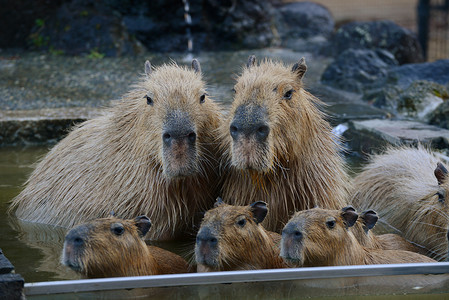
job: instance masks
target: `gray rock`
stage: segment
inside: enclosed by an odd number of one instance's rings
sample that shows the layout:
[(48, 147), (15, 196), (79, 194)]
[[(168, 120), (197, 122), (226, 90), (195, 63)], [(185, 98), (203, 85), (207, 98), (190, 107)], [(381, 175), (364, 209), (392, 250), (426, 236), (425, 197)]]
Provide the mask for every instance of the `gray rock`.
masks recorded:
[(449, 146), (449, 130), (444, 129), (434, 126), (414, 121), (386, 120), (372, 119), (374, 120), (352, 121), (349, 122), (349, 129), (344, 134), (344, 138), (348, 141), (350, 148), (361, 153), (372, 153), (383, 149), (387, 145), (415, 145), (419, 143), (429, 145), (434, 149), (439, 149), (448, 152)]
[(276, 28), (280, 38), (282, 46), (298, 50), (304, 50), (308, 51), (315, 47), (315, 50), (327, 40), (333, 32), (335, 23), (330, 11), (325, 7), (316, 3), (306, 1), (304, 2), (300, 2), (284, 4), (277, 8), (276, 15)]
[(31, 38), (35, 47), (48, 50), (71, 55), (88, 54), (99, 57), (106, 56), (117, 56), (135, 54), (141, 52), (143, 49), (140, 43), (129, 35), (124, 25), (120, 16), (107, 6), (100, 2), (92, 0), (74, 0), (62, 4), (55, 14), (51, 15), (45, 22), (34, 28)]
[(398, 64), (393, 55), (387, 51), (379, 49), (374, 50), (360, 49), (347, 49), (336, 58), (334, 62), (330, 64), (324, 72), (321, 78), (322, 83), (341, 89), (349, 91), (361, 93), (365, 89), (383, 79), (387, 76), (389, 68)]
[(410, 64), (400, 66), (389, 69), (388, 75), (386, 79), (386, 84), (394, 84), (404, 88), (408, 87), (413, 81), (418, 80), (424, 80), (438, 83), (444, 85), (449, 84), (449, 59), (441, 60), (433, 62)]
[(445, 99), (447, 100), (441, 104), (430, 114), (429, 119), (429, 124), (435, 125), (444, 128), (449, 129), (449, 100)]
[(400, 114), (407, 117), (416, 118), (423, 120), (427, 120), (430, 113), (440, 105), (444, 99), (448, 97), (448, 92), (445, 86), (436, 83), (423, 80), (416, 80), (405, 88), (400, 85), (387, 85), (380, 89), (376, 89), (368, 91), (364, 94), (364, 99), (377, 107), (386, 109), (395, 114)]
[(417, 39), (413, 33), (406, 29), (399, 26), (391, 21), (373, 21), (369, 22), (352, 22), (342, 26), (337, 30), (331, 38), (328, 45), (322, 49), (322, 53), (328, 55), (337, 56), (348, 48), (361, 49), (368, 49), (381, 48), (387, 50), (392, 53), (400, 64), (423, 62), (423, 57), (422, 50)]

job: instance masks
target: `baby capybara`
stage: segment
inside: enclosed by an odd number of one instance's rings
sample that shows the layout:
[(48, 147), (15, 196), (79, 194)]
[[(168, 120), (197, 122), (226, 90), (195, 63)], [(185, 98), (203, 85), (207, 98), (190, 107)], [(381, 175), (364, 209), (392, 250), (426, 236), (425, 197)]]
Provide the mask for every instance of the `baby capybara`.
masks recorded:
[(120, 211), (125, 219), (146, 213), (154, 222), (155, 227), (149, 235), (151, 239), (172, 239), (192, 231), (192, 223), (198, 211), (204, 211), (213, 206), (217, 185), (217, 172), (219, 156), (215, 142), (214, 131), (219, 125), (220, 118), (218, 106), (208, 97), (198, 61), (193, 60), (191, 68), (182, 67), (172, 63), (153, 70), (149, 62), (145, 64), (145, 75), (122, 100), (117, 102), (101, 116), (83, 123), (72, 131), (50, 151), (38, 165), (28, 180), (25, 188), (13, 201), (11, 209), (15, 211), (17, 217), (23, 220), (69, 227), (90, 219), (107, 216), (112, 211)]
[(308, 267), (319, 266), (354, 265), (379, 264), (404, 263), (431, 262), (436, 262), (428, 257), (414, 252), (399, 250), (391, 250), (369, 249), (359, 244), (354, 234), (348, 229), (356, 223), (358, 216), (356, 212), (350, 209), (334, 210), (330, 210), (318, 208), (313, 209), (297, 212), (285, 226), (282, 232), (281, 251), (281, 256), (288, 262), (295, 265)]
[(197, 235), (195, 249), (195, 255), (198, 273), (199, 272), (242, 270), (261, 269), (282, 268), (287, 266), (279, 256), (279, 247), (275, 240), (280, 241), (280, 235), (272, 232), (267, 232), (260, 223), (263, 221), (267, 214), (268, 210), (266, 203), (259, 201), (247, 206), (234, 206), (225, 204), (218, 199), (214, 208), (206, 212)]
[(143, 239), (151, 227), (151, 223), (147, 216), (140, 216), (134, 219), (120, 219), (115, 217), (101, 218), (75, 227), (68, 232), (65, 238), (64, 247), (61, 260), (63, 264), (89, 278), (135, 276), (184, 273), (189, 272), (189, 267), (186, 261), (178, 255), (161, 248), (146, 245)]
[(447, 199), (449, 192), (449, 178), (447, 167), (433, 154), (422, 146), (416, 148), (406, 147), (390, 148), (383, 154), (372, 156), (370, 162), (359, 175), (354, 178), (354, 190), (351, 197), (355, 206), (363, 210), (368, 208), (376, 210), (382, 220), (393, 227), (401, 231), (404, 238), (422, 247), (427, 251), (427, 255), (438, 260), (446, 260), (448, 251), (449, 205)]
[(317, 107), (323, 103), (306, 91), (303, 87), (302, 79), (306, 71), (307, 67), (303, 58), (293, 66), (287, 67), (284, 64), (266, 60), (257, 65), (252, 55), (241, 75), (237, 79), (235, 86), (235, 95), (229, 115), (220, 128), (221, 144), (227, 160), (223, 163), (229, 169), (225, 172), (222, 194), (225, 202), (238, 205), (246, 205), (255, 201), (264, 201), (269, 205), (271, 213), (264, 222), (265, 228), (272, 231), (279, 231), (291, 215), (296, 211), (311, 208), (317, 206), (335, 209), (345, 206), (349, 182), (340, 152), (338, 138), (333, 134), (324, 113)]
[[(376, 212), (372, 210), (366, 210), (360, 214), (356, 222), (352, 228), (351, 226), (351, 231), (354, 235), (359, 243), (363, 246), (367, 248), (375, 249), (392, 250), (403, 250), (415, 252), (423, 254), (421, 249), (406, 240), (401, 236), (397, 234), (390, 233), (377, 235), (371, 232), (378, 220), (378, 216)], [(355, 209), (351, 207), (347, 207), (343, 209), (351, 209), (355, 212)]]

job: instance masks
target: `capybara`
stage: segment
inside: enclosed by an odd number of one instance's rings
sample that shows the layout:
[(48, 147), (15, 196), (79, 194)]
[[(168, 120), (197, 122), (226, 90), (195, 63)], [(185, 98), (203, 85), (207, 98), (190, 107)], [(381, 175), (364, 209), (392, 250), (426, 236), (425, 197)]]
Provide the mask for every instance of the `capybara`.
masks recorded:
[(130, 92), (99, 117), (85, 122), (78, 126), (53, 148), (38, 165), (27, 182), (24, 190), (13, 200), (11, 209), (15, 211), (17, 217), (23, 220), (69, 227), (87, 220), (106, 216), (112, 211), (119, 211), (125, 219), (146, 213), (156, 225), (149, 235), (151, 239), (167, 240), (182, 236), (187, 232), (192, 233), (192, 223), (197, 213), (212, 208), (218, 189), (218, 175), (219, 155), (214, 131), (221, 121), (219, 106), (207, 95), (198, 60), (193, 60), (191, 69), (174, 64), (163, 65), (153, 70), (148, 60), (145, 65), (145, 74), (140, 82), (133, 86)]
[(354, 178), (354, 190), (351, 197), (353, 205), (362, 210), (368, 208), (376, 210), (382, 220), (394, 228), (402, 232), (404, 238), (426, 249), (427, 255), (438, 260), (447, 260), (448, 249), (449, 208), (447, 198), (449, 194), (449, 178), (447, 169), (439, 159), (421, 145), (416, 148), (406, 147), (388, 148), (384, 154), (372, 156), (369, 163), (359, 175)]
[(325, 115), (318, 107), (323, 103), (304, 89), (302, 79), (307, 68), (304, 58), (294, 65), (287, 67), (282, 63), (265, 60), (258, 65), (252, 55), (241, 75), (237, 79), (234, 98), (229, 115), (220, 128), (220, 139), (225, 158), (223, 164), (226, 168), (222, 190), (223, 200), (229, 204), (244, 205), (261, 200), (269, 205), (271, 213), (264, 222), (265, 229), (278, 232), (294, 212), (317, 206), (334, 209), (345, 206), (347, 198), (349, 182), (344, 162), (340, 154), (341, 148), (337, 137), (332, 133), (330, 125), (325, 119)]
[[(355, 224), (351, 227), (351, 231), (354, 235), (359, 243), (363, 246), (367, 248), (375, 249), (392, 250), (403, 250), (415, 252), (423, 254), (423, 250), (409, 242), (401, 236), (397, 234), (390, 233), (377, 235), (373, 233), (371, 229), (373, 229), (378, 220), (378, 216), (376, 212), (372, 210), (366, 210), (361, 213), (358, 218)], [(346, 207), (345, 210), (350, 209), (355, 210), (353, 207)]]
[(158, 247), (146, 245), (143, 239), (151, 227), (151, 223), (148, 217), (140, 216), (134, 219), (120, 219), (112, 216), (107, 218), (100, 218), (77, 226), (70, 230), (66, 236), (61, 260), (63, 264), (89, 278), (135, 276), (184, 273), (189, 272), (189, 267), (186, 261), (178, 255)]
[(281, 251), (280, 255), (288, 262), (295, 265), (308, 267), (317, 266), (356, 265), (402, 263), (435, 262), (434, 260), (424, 255), (408, 251), (398, 250), (391, 250), (369, 249), (359, 244), (354, 234), (348, 229), (356, 223), (358, 216), (356, 212), (350, 209), (332, 210), (317, 208), (301, 211), (296, 213), (285, 226), (282, 232)]
[(247, 206), (233, 206), (224, 203), (219, 199), (216, 203), (214, 208), (206, 212), (196, 237), (195, 256), (198, 272), (242, 270), (280, 268), (287, 266), (279, 256), (279, 244), (275, 242), (280, 240), (280, 235), (272, 232), (267, 232), (260, 223), (263, 221), (267, 214), (268, 210), (266, 203), (259, 201)]

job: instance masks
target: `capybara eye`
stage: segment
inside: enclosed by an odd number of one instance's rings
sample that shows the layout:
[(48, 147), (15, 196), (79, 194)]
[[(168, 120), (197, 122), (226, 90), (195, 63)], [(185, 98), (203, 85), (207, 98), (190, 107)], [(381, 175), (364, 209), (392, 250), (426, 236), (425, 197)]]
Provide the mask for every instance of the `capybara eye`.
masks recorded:
[(336, 223), (336, 221), (334, 220), (330, 220), (332, 221), (327, 221), (326, 224), (326, 226), (330, 229), (334, 228)]
[(444, 193), (440, 192), (437, 192), (436, 195), (438, 196), (438, 200), (439, 202), (444, 203), (445, 201), (445, 197)]
[(147, 95), (145, 97), (147, 101), (148, 106), (149, 105), (153, 105), (153, 99)]
[(111, 231), (116, 235), (122, 235), (124, 232), (124, 228), (122, 224), (118, 223), (115, 223), (111, 225)]
[(200, 97), (200, 103), (204, 103), (205, 101), (206, 94), (202, 94)]
[(238, 221), (237, 224), (238, 225), (241, 227), (245, 226), (246, 222), (246, 219), (242, 219)]
[(290, 100), (295, 90), (292, 89), (288, 91), (284, 94), (283, 98), (289, 100)]

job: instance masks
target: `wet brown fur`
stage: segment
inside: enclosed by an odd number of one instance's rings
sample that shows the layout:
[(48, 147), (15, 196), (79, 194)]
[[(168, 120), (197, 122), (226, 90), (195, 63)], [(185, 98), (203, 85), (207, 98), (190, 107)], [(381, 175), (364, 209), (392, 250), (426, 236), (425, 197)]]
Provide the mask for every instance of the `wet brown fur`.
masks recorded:
[[(87, 241), (81, 254), (74, 251), (72, 247), (65, 245), (63, 252), (62, 261), (63, 265), (68, 260), (80, 266), (79, 272), (86, 277), (91, 278), (132, 276), (185, 273), (189, 272), (189, 267), (186, 261), (179, 256), (171, 252), (158, 247), (146, 245), (136, 226), (136, 221), (132, 219), (126, 220), (113, 217), (97, 219), (82, 225), (90, 228), (89, 232), (86, 238)], [(122, 224), (125, 230), (123, 234), (119, 236), (115, 235), (111, 230), (111, 224), (118, 223)]]
[[(376, 210), (383, 221), (401, 232), (405, 239), (425, 248), (428, 256), (441, 260), (447, 259), (448, 248), (447, 233), (449, 225), (449, 176), (446, 175), (445, 180), (439, 185), (434, 172), (440, 160), (420, 145), (417, 149), (408, 147), (389, 148), (384, 154), (372, 156), (370, 162), (354, 180), (353, 185), (355, 189), (352, 194), (352, 203), (362, 210), (368, 208)], [(439, 201), (438, 192), (445, 194), (445, 201)]]
[[(266, 231), (262, 225), (256, 222), (250, 206), (234, 206), (226, 204), (222, 204), (208, 211), (207, 211), (201, 224), (200, 232), (202, 228), (209, 227), (217, 237), (218, 241), (218, 248), (215, 252), (208, 249), (199, 249), (198, 243), (195, 248), (196, 253), (208, 256), (209, 261), (214, 261), (214, 264), (206, 264), (202, 263), (197, 260), (198, 272), (263, 269), (282, 268), (287, 266), (279, 256), (279, 247), (280, 235), (276, 233)], [(242, 219), (246, 219), (246, 224), (242, 227), (236, 223)]]
[[(225, 172), (222, 196), (225, 202), (238, 205), (245, 205), (259, 200), (268, 203), (271, 212), (264, 223), (266, 230), (279, 231), (293, 212), (317, 206), (336, 209), (345, 206), (349, 183), (343, 160), (339, 153), (341, 149), (337, 142), (338, 138), (334, 136), (323, 112), (317, 108), (323, 103), (304, 89), (301, 79), (305, 70), (305, 63), (300, 61), (298, 71), (292, 71), (292, 67), (265, 59), (260, 65), (254, 65), (244, 68), (235, 85), (235, 95), (229, 115), (220, 128), (221, 146), (225, 155)], [(267, 111), (270, 130), (266, 148), (256, 147), (251, 139), (234, 143), (230, 133), (230, 126), (237, 108), (243, 104), (261, 106)], [(286, 92), (293, 89), (294, 91), (290, 100), (282, 99)], [(245, 162), (251, 162), (254, 168), (245, 168)]]
[[(356, 265), (379, 264), (406, 263), (431, 262), (436, 262), (428, 257), (414, 252), (398, 250), (391, 250), (369, 249), (360, 245), (352, 232), (348, 229), (348, 225), (342, 214), (342, 210), (330, 210), (316, 208), (299, 212), (294, 215), (286, 226), (291, 223), (297, 224), (298, 228), (303, 233), (303, 239), (300, 243), (296, 243), (283, 237), (281, 255), (286, 258), (289, 257), (288, 261), (297, 265), (306, 267), (319, 266)], [(327, 227), (326, 222), (331, 220), (336, 220), (335, 227), (331, 229)]]
[[(200, 103), (200, 98), (205, 92), (205, 85), (201, 78), (200, 72), (171, 63), (157, 68), (131, 88), (133, 89), (99, 117), (85, 122), (77, 126), (45, 156), (28, 179), (25, 189), (13, 200), (10, 210), (15, 210), (16, 216), (23, 220), (67, 227), (95, 218), (108, 216), (111, 211), (118, 211), (125, 218), (146, 214), (154, 221), (155, 227), (150, 235), (150, 239), (173, 239), (187, 232), (191, 233), (194, 216), (199, 211), (205, 211), (212, 206), (217, 193), (218, 179), (217, 170), (220, 156), (217, 152), (214, 129), (218, 127), (220, 122), (219, 107), (206, 95), (204, 103)], [(162, 145), (162, 128), (166, 114), (174, 110), (180, 110), (188, 113), (196, 128), (197, 133), (196, 146), (196, 156), (181, 160), (175, 160), (176, 147), (173, 151), (173, 163), (164, 159)], [(188, 161), (191, 175), (182, 177), (171, 177), (166, 175), (166, 167), (171, 164), (180, 169), (183, 161)], [(154, 102), (153, 106), (147, 104), (146, 96), (150, 96)]]

